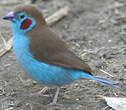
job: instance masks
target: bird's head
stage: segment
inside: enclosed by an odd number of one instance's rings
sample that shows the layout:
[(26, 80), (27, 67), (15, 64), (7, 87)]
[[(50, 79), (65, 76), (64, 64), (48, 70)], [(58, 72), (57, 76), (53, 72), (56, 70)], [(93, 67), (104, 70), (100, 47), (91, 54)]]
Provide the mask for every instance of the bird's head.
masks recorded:
[(22, 5), (18, 6), (14, 9), (15, 10), (9, 13), (4, 17), (3, 18), (3, 19), (8, 20), (10, 20), (12, 23), (12, 27), (14, 32), (17, 32), (21, 34), (24, 34), (36, 27), (40, 25), (45, 25), (46, 23), (42, 14), (35, 6), (31, 5)]

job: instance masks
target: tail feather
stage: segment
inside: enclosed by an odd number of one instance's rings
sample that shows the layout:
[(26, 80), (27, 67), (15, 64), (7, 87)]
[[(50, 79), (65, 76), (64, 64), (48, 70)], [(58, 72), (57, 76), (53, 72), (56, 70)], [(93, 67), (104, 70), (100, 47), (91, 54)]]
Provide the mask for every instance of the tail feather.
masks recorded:
[[(107, 79), (96, 77), (86, 73), (81, 73), (83, 74), (79, 74), (81, 78), (81, 79), (85, 78), (97, 81), (98, 82), (102, 83), (106, 85), (108, 85), (114, 88), (116, 88), (120, 90), (122, 89), (118, 86), (116, 85), (118, 84), (112, 81), (107, 80)], [(77, 75), (76, 77), (78, 77)]]
[(76, 74), (72, 74), (75, 80), (76, 79), (86, 79), (84, 78), (94, 80), (98, 82), (102, 83), (106, 85), (108, 85), (112, 87), (117, 89), (121, 90), (123, 89), (118, 86), (116, 85), (118, 84), (112, 81), (110, 81), (106, 79), (93, 76), (89, 74), (83, 72), (79, 72), (77, 73), (76, 71)]
[(114, 88), (121, 89), (120, 87), (116, 85), (117, 83), (104, 79), (105, 78), (94, 77), (94, 81), (95, 80), (98, 82), (100, 82), (106, 85), (108, 85)]

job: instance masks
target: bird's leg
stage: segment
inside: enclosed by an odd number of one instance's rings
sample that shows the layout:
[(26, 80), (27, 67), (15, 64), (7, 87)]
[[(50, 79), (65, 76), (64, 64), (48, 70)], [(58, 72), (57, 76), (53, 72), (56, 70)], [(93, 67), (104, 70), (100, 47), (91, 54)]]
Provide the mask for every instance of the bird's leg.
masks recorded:
[(61, 88), (57, 87), (57, 90), (52, 102), (52, 103), (49, 104), (49, 106), (53, 106), (56, 105), (57, 100), (60, 89)]
[(31, 96), (40, 96), (44, 94), (48, 89), (48, 87), (46, 85), (42, 90), (36, 93), (31, 94)]

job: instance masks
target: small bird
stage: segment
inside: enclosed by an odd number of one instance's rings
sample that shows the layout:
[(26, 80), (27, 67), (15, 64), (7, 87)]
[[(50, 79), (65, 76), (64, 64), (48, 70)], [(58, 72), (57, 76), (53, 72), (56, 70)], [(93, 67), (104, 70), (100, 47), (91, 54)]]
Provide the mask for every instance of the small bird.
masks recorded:
[(25, 72), (33, 79), (39, 83), (40, 83), (48, 87), (54, 86), (57, 87), (57, 90), (53, 100), (50, 104), (51, 105), (56, 105), (58, 94), (61, 86), (69, 84), (76, 80), (85, 79), (89, 79), (94, 80), (98, 82), (103, 83), (112, 87), (117, 88), (121, 88), (117, 86), (115, 82), (109, 81), (105, 79), (93, 76), (91, 68), (82, 60), (78, 57), (71, 51), (63, 40), (48, 26), (41, 12), (35, 6), (31, 5), (20, 5), (15, 8), (13, 12), (8, 13), (3, 19), (12, 21), (11, 22), (13, 33), (13, 49), (17, 60), (24, 71)]

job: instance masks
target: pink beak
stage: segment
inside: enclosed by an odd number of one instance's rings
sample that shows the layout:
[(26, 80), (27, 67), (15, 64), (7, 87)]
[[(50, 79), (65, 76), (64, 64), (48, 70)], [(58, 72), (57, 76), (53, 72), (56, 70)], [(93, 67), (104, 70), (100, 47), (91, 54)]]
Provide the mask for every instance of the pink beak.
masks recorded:
[(14, 13), (13, 12), (9, 12), (6, 16), (3, 17), (3, 19), (12, 21), (13, 22), (17, 21), (16, 20), (14, 17)]

